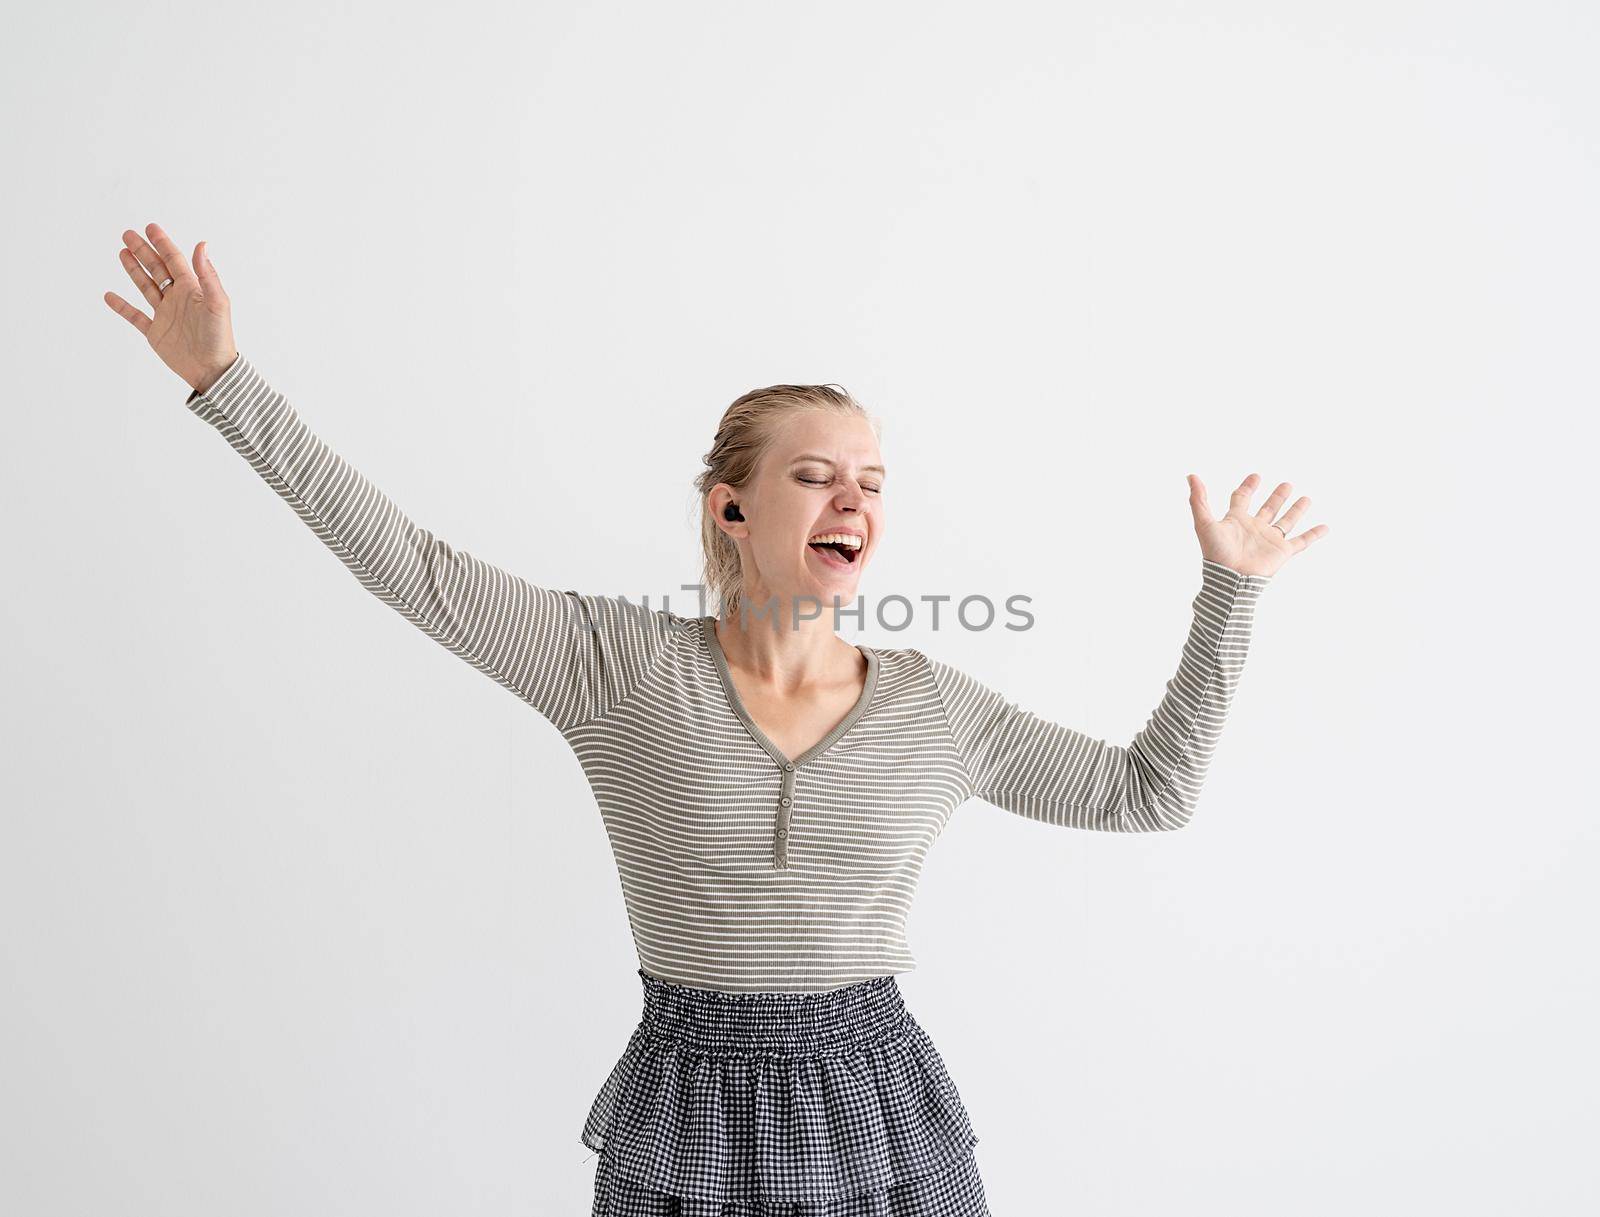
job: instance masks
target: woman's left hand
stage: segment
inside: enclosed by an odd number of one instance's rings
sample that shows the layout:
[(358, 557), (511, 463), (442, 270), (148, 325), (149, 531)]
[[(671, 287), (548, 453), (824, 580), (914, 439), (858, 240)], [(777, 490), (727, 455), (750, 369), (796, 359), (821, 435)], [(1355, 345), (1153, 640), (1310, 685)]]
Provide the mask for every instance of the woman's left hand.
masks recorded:
[(1272, 576), (1289, 558), (1329, 532), (1328, 525), (1318, 524), (1297, 536), (1289, 536), (1311, 500), (1303, 495), (1280, 517), (1279, 513), (1292, 488), (1289, 482), (1280, 483), (1258, 511), (1251, 513), (1250, 502), (1261, 481), (1255, 473), (1251, 473), (1231, 495), (1227, 513), (1220, 519), (1213, 518), (1204, 485), (1196, 475), (1188, 475), (1191, 509), (1203, 556), (1243, 574)]

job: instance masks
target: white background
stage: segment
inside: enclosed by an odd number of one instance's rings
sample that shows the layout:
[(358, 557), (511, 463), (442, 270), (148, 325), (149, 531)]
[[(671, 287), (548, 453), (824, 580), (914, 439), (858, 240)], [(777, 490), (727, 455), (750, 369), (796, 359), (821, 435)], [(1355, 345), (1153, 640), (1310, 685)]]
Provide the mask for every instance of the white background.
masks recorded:
[(640, 990), (613, 858), (577, 762), (551, 725), (369, 595), (219, 435), (183, 408), (187, 389), (100, 296), (139, 298), (115, 258), (123, 229), (161, 222), (188, 252), (204, 237), (233, 302), (238, 346), (334, 447), (437, 535), (543, 584), (657, 597), (699, 577), (692, 479), (727, 402), (775, 381), (840, 382), (885, 419), (888, 531), (862, 593), (1031, 595), (1033, 631), (861, 631), (859, 641), (923, 647), (1060, 721), (1126, 743), (1175, 669), (1200, 571), (1184, 476), (1199, 473), (1219, 508), (1245, 473), (1292, 482), (1332, 533), (1281, 569), (1259, 605), (1249, 661), (1195, 821), (1181, 833), (1130, 836), (1057, 829), (972, 801), (930, 854), (910, 929), (919, 964), (900, 984), (946, 1059), (981, 1136), (977, 1157), (997, 1216), (1593, 1213), (1596, 1060), (1591, 467), (1600, 163), (1595, 9), (1575, 3), (1162, 4), (49, 4), (10, 13), (3, 55), (5, 268), (3, 836), (0, 840), (0, 1209), (16, 1214), (587, 1214), (594, 1164), (576, 1134), (639, 1013)]

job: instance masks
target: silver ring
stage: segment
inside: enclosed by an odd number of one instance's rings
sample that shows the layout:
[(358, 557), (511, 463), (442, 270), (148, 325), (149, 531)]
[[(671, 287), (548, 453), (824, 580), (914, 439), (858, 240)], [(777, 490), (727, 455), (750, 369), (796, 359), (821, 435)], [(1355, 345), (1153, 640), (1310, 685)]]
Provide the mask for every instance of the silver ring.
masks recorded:
[(158, 289), (158, 292), (162, 292), (175, 281), (172, 277), (168, 277), (161, 283), (157, 285)]
[(1278, 529), (1283, 536), (1287, 539), (1287, 534), (1285, 530), (1277, 523), (1270, 524), (1270, 526)]

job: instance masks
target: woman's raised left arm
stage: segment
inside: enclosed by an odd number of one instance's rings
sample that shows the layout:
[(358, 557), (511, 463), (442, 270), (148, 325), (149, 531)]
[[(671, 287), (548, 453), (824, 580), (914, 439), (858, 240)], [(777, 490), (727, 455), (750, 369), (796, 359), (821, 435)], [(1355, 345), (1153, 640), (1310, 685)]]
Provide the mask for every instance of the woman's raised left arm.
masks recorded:
[(1257, 512), (1249, 509), (1259, 478), (1251, 473), (1232, 494), (1226, 515), (1213, 519), (1201, 480), (1190, 474), (1190, 504), (1202, 554), (1201, 586), (1193, 602), (1193, 617), (1176, 674), (1168, 681), (1163, 698), (1128, 746), (1114, 745), (1027, 711), (968, 674), (923, 655), (944, 710), (968, 793), (1028, 817), (1064, 826), (1113, 831), (1165, 831), (1185, 826), (1193, 814), (1247, 656), (1257, 600), (1282, 564), (1330, 530), (1322, 523), (1293, 538), (1289, 534), (1311, 500), (1303, 496), (1279, 516), (1292, 485), (1281, 482)]

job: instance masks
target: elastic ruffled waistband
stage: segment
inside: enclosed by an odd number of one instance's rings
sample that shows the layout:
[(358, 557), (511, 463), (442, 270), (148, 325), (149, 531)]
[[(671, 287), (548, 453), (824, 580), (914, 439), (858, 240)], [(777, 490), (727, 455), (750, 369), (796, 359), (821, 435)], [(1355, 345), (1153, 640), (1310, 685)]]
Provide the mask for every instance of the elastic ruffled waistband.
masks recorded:
[(696, 1051), (728, 1054), (759, 1053), (810, 1056), (895, 1037), (903, 1031), (909, 1014), (894, 974), (875, 977), (830, 990), (811, 992), (730, 992), (683, 985), (655, 977), (638, 968), (645, 1000), (640, 1026), (651, 1034), (672, 1039)]

